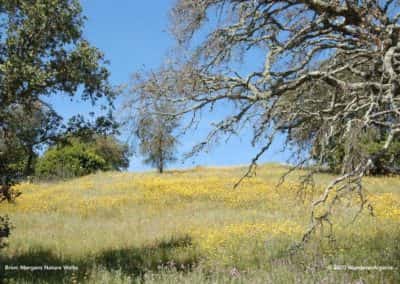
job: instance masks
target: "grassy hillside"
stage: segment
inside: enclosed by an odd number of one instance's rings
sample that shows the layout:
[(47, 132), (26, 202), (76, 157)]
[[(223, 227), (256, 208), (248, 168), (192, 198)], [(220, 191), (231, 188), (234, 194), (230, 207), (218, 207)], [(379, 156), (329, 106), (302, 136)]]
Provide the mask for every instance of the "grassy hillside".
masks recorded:
[[(400, 282), (400, 178), (366, 178), (365, 183), (369, 199), (374, 206), (374, 217), (365, 211), (353, 224), (349, 224), (357, 210), (357, 199), (342, 200), (333, 220), (334, 239), (327, 237), (328, 227), (316, 233), (311, 242), (295, 254), (288, 254), (288, 248), (300, 239), (309, 222), (309, 208), (312, 192), (305, 196), (298, 194), (296, 179), (302, 172), (297, 173), (279, 188), (274, 187), (286, 169), (277, 165), (266, 165), (259, 169), (256, 177), (244, 181), (238, 189), (231, 189), (233, 185), (244, 172), (245, 168), (200, 168), (184, 171), (171, 171), (161, 175), (154, 173), (102, 173), (70, 181), (52, 184), (24, 184), (16, 186), (23, 193), (15, 204), (1, 205), (0, 215), (7, 213), (15, 226), (7, 249), (1, 251), (0, 272), (6, 282), (15, 283), (47, 282), (53, 283), (129, 283), (142, 281), (149, 283), (349, 283), (361, 279), (367, 283), (396, 283)], [(5, 265), (51, 266), (70, 265), (78, 267), (55, 271), (44, 270), (22, 271), (4, 270)], [(331, 265), (374, 266), (393, 266), (395, 270), (341, 271), (331, 269)], [(317, 180), (317, 190), (332, 177), (328, 175), (318, 175)]]

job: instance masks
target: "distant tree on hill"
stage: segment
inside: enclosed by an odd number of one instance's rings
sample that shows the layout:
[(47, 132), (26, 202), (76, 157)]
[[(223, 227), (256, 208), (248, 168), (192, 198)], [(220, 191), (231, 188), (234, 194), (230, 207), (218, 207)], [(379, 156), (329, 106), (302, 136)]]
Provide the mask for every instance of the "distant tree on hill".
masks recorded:
[[(174, 121), (169, 121), (165, 119), (165, 117), (156, 114), (142, 113), (142, 117), (138, 122), (138, 127), (135, 133), (139, 141), (140, 154), (145, 157), (144, 162), (157, 168), (161, 174), (164, 170), (168, 163), (176, 161), (176, 147), (178, 142), (173, 133), (174, 129), (179, 125)], [(159, 110), (163, 110), (162, 106)]]
[(156, 168), (161, 174), (169, 163), (176, 161), (176, 156), (178, 141), (176, 132), (180, 124), (178, 119), (168, 115), (176, 112), (174, 107), (165, 94), (160, 92), (161, 88), (165, 92), (166, 77), (158, 77), (153, 73), (143, 76), (137, 73), (134, 78), (134, 82), (130, 97), (125, 106), (133, 110), (133, 115), (127, 118), (128, 123), (137, 143), (140, 154), (144, 157), (144, 162)]
[(103, 136), (99, 135), (94, 137), (93, 141), (89, 144), (93, 148), (94, 152), (105, 160), (106, 166), (103, 170), (110, 171), (117, 171), (126, 170), (129, 166), (129, 157), (131, 154), (128, 144), (122, 143), (113, 136)]

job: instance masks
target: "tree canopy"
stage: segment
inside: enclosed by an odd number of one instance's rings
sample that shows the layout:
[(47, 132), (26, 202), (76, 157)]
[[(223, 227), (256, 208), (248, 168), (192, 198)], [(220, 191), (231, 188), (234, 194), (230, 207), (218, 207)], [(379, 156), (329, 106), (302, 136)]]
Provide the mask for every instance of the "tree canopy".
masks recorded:
[(113, 136), (106, 136), (93, 134), (89, 140), (87, 137), (82, 138), (81, 136), (72, 137), (70, 136), (63, 140), (61, 144), (57, 144), (49, 148), (42, 156), (38, 158), (35, 169), (35, 176), (41, 179), (64, 179), (83, 176), (100, 171), (118, 171), (126, 169), (129, 165), (129, 150), (127, 145), (120, 142)]
[[(363, 176), (386, 156), (394, 157), (390, 146), (400, 138), (400, 93), (399, 84), (400, 62), (400, 5), (398, 1), (347, 0), (339, 1), (304, 0), (276, 1), (260, 0), (250, 1), (228, 0), (178, 0), (172, 11), (171, 28), (178, 42), (177, 55), (174, 62), (168, 70), (161, 68), (159, 74), (169, 78), (172, 73), (175, 77), (165, 89), (174, 90), (169, 98), (176, 108), (173, 117), (190, 114), (196, 119), (196, 114), (207, 108), (213, 110), (216, 105), (232, 105), (232, 112), (217, 123), (204, 142), (199, 143), (193, 152), (201, 151), (206, 145), (226, 134), (237, 134), (241, 128), (253, 129), (252, 143), (261, 149), (252, 161), (248, 174), (252, 172), (259, 158), (266, 153), (277, 136), (284, 134), (286, 141), (284, 147), (296, 146), (293, 158), (297, 166), (312, 165), (318, 169), (326, 166), (334, 152), (343, 147), (343, 157), (337, 160), (342, 174), (330, 184), (313, 205), (311, 233), (320, 222), (327, 221), (331, 211), (341, 194), (357, 192), (362, 208), (368, 203), (363, 194), (361, 180)], [(360, 151), (361, 143), (372, 133), (378, 137), (372, 151)], [(240, 62), (255, 53), (263, 64), (255, 64), (243, 70)], [(328, 202), (329, 205), (322, 215), (316, 215), (316, 207)], [(396, 163), (388, 163), (387, 167), (395, 170)]]
[(125, 103), (124, 109), (130, 112), (125, 118), (129, 131), (131, 131), (140, 154), (144, 157), (144, 162), (156, 168), (162, 174), (168, 163), (176, 161), (176, 155), (178, 142), (177, 135), (177, 130), (180, 125), (180, 121), (178, 117), (172, 117), (170, 114), (177, 112), (169, 97), (171, 95), (169, 87), (171, 83), (165, 73), (159, 74), (152, 72), (148, 74), (135, 73), (133, 77), (132, 88), (128, 99)]
[[(82, 34), (85, 18), (82, 14), (82, 9), (78, 0), (40, 0), (36, 1), (18, 0), (1, 0), (0, 5), (0, 160), (0, 200), (11, 200), (18, 194), (11, 191), (11, 185), (25, 173), (20, 165), (22, 156), (27, 153), (32, 157), (32, 149), (51, 136), (59, 126), (58, 114), (44, 100), (51, 96), (76, 96), (81, 93), (80, 98), (94, 103), (101, 99), (106, 102), (104, 106), (111, 106), (116, 93), (108, 81), (109, 73), (103, 53), (86, 41)], [(0, 219), (4, 225), (1, 229), (2, 237), (6, 237), (9, 233), (9, 226), (6, 219)]]
[[(0, 111), (0, 130), (3, 147), (11, 147), (7, 141), (16, 133), (17, 126), (13, 117), (16, 110), (30, 117), (34, 104), (41, 104), (43, 96), (66, 94), (72, 96), (76, 95), (79, 87), (83, 86), (82, 99), (94, 102), (103, 96), (112, 100), (114, 93), (107, 80), (109, 73), (105, 66), (103, 54), (96, 48), (91, 46), (82, 36), (82, 29), (84, 21), (79, 1), (71, 0), (44, 1), (1, 1), (0, 6), (1, 19), (0, 66), (1, 73), (0, 82), (0, 103), (2, 107)], [(7, 155), (6, 151), (2, 151), (1, 155)]]

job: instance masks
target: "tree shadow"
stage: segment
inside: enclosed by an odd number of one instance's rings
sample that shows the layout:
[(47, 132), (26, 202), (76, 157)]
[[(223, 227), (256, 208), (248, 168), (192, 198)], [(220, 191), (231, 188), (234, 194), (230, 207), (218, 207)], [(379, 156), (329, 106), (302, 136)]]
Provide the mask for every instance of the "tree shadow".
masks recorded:
[(191, 241), (190, 237), (185, 237), (181, 238), (174, 238), (167, 241), (161, 241), (149, 246), (139, 248), (134, 248), (110, 250), (103, 252), (96, 257), (95, 263), (100, 265), (110, 270), (121, 270), (124, 274), (140, 276), (149, 271), (156, 271), (168, 268), (184, 271), (190, 270), (197, 262), (197, 257), (191, 248)]
[[(35, 283), (39, 281), (42, 283), (72, 283), (73, 280), (79, 283), (85, 282), (86, 277), (94, 267), (104, 269), (110, 272), (117, 271), (127, 276), (136, 277), (143, 277), (146, 272), (153, 271), (159, 271), (165, 269), (172, 269), (183, 272), (190, 271), (197, 263), (198, 257), (191, 247), (192, 243), (190, 237), (187, 236), (163, 241), (158, 241), (150, 245), (142, 247), (134, 247), (106, 250), (94, 256), (89, 256), (78, 261), (60, 257), (56, 255), (48, 249), (38, 248), (33, 249), (23, 254), (11, 256), (0, 256), (0, 283), (14, 282), (18, 283), (22, 282)], [(58, 267), (63, 267), (59, 270), (50, 270)], [(75, 271), (73, 267), (79, 268)]]

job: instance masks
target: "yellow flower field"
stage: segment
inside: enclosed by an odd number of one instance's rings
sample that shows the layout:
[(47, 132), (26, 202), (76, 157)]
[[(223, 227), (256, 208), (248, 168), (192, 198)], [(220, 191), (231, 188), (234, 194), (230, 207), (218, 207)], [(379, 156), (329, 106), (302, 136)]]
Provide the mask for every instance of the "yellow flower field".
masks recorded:
[[(50, 260), (60, 263), (68, 262), (80, 264), (82, 272), (75, 276), (83, 282), (97, 282), (101, 278), (127, 283), (144, 273), (150, 282), (163, 277), (175, 279), (172, 270), (185, 271), (188, 264), (192, 269), (183, 277), (203, 279), (205, 271), (232, 280), (229, 270), (248, 271), (240, 277), (261, 281), (283, 273), (288, 281), (293, 277), (312, 282), (320, 277), (337, 277), (322, 268), (336, 261), (347, 261), (351, 264), (395, 264), (396, 244), (400, 235), (400, 178), (382, 177), (365, 179), (366, 196), (373, 207), (373, 217), (367, 209), (351, 224), (352, 219), (357, 212), (357, 198), (342, 201), (332, 220), (332, 227), (336, 240), (334, 244), (327, 240), (328, 228), (320, 228), (302, 250), (290, 258), (285, 256), (292, 245), (298, 243), (309, 224), (310, 201), (318, 195), (301, 198), (298, 191), (297, 177), (303, 173), (297, 173), (280, 187), (276, 187), (280, 177), (287, 169), (278, 165), (267, 165), (260, 168), (256, 177), (246, 180), (235, 190), (233, 186), (246, 168), (201, 168), (184, 171), (170, 171), (162, 175), (154, 173), (102, 173), (60, 183), (19, 184), (14, 188), (23, 193), (14, 204), (1, 204), (0, 213), (9, 215), (15, 227), (5, 253), (3, 262), (27, 259), (36, 263), (40, 262), (44, 255)], [(317, 175), (315, 194), (320, 193), (323, 185), (333, 177), (326, 175)], [(311, 267), (317, 262), (321, 264), (314, 274), (310, 275), (294, 264), (298, 262)], [(35, 275), (28, 274), (23, 277), (14, 275), (9, 276), (16, 281), (28, 281)], [(348, 273), (344, 277), (374, 277)], [(61, 280), (68, 283), (73, 275), (66, 274)], [(262, 276), (253, 276), (252, 271), (262, 270)], [(398, 273), (393, 272), (388, 279), (397, 279)], [(285, 258), (290, 259), (295, 263), (286, 263)], [(283, 262), (281, 266), (273, 264)]]

